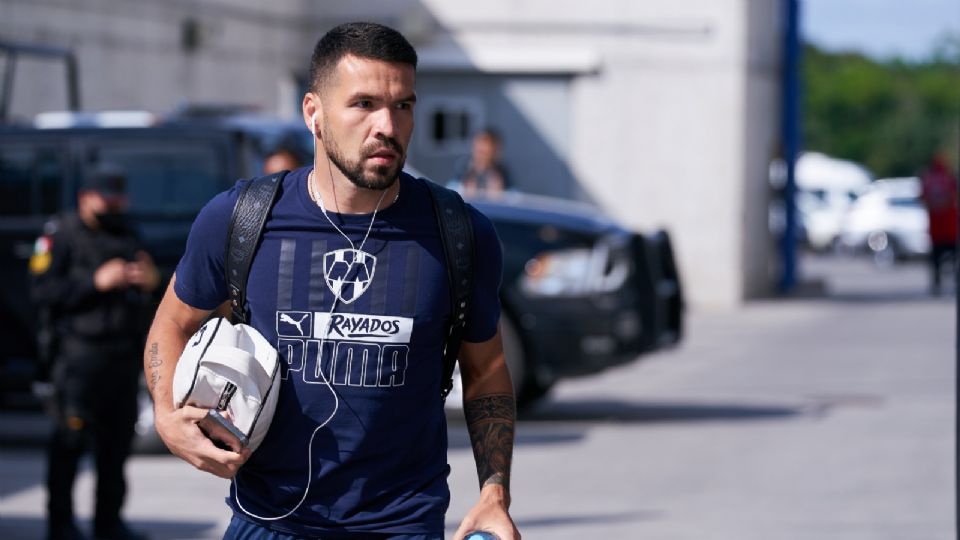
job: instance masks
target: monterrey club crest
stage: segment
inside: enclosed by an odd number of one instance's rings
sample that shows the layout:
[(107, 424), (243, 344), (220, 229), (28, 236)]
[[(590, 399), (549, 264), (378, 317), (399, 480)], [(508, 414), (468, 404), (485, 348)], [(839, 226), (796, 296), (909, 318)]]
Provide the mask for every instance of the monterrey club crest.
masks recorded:
[(327, 286), (340, 301), (346, 304), (350, 304), (362, 295), (368, 288), (373, 278), (376, 264), (376, 257), (360, 250), (346, 248), (326, 253), (323, 259), (324, 275)]

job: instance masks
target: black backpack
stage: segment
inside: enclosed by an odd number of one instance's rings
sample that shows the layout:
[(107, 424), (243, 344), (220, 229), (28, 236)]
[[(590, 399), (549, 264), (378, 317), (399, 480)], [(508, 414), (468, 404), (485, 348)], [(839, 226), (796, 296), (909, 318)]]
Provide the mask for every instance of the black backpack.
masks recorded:
[[(441, 395), (444, 400), (452, 388), (454, 371), (468, 315), (472, 302), (473, 280), (474, 237), (471, 218), (466, 204), (458, 193), (434, 183), (427, 179), (421, 178), (431, 196), (444, 251), (451, 296), (451, 314), (443, 350), (443, 377), (441, 381)], [(288, 171), (253, 179), (242, 190), (233, 211), (229, 228), (225, 256), (225, 274), (234, 323), (247, 323), (249, 316), (245, 293), (250, 267), (268, 215), (276, 200), (278, 189)]]

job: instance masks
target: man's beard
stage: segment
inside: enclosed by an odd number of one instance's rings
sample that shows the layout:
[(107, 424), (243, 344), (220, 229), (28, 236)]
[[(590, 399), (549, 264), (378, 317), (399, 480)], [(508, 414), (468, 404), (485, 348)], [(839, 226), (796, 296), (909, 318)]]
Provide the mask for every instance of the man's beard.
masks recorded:
[[(392, 186), (398, 177), (405, 162), (405, 155), (399, 143), (394, 138), (382, 138), (378, 142), (369, 144), (360, 148), (358, 159), (353, 161), (348, 160), (334, 140), (330, 138), (322, 138), (324, 149), (331, 162), (355, 185), (361, 188), (373, 190), (384, 190)], [(384, 148), (388, 148), (394, 151), (398, 157), (393, 165), (378, 165), (370, 172), (364, 171), (364, 164), (370, 156)]]

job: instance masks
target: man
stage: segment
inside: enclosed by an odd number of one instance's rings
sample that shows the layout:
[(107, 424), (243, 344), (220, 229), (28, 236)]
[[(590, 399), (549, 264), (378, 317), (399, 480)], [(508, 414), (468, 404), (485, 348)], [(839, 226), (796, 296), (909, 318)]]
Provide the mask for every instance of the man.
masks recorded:
[(94, 448), (97, 476), (94, 536), (99, 539), (133, 539), (142, 537), (129, 529), (119, 517), (126, 490), (123, 468), (130, 451), (137, 414), (137, 396), (140, 365), (137, 359), (142, 346), (143, 317), (151, 292), (159, 286), (159, 276), (153, 263), (127, 224), (124, 213), (126, 209), (125, 179), (121, 170), (105, 166), (86, 180), (79, 192), (77, 210), (49, 224), (47, 234), (38, 239), (30, 265), (34, 277), (33, 296), (40, 310), (47, 313), (57, 345), (52, 376), (56, 406), (55, 429), (48, 448), (48, 539), (71, 539), (84, 538), (74, 521), (72, 493), (79, 458), (90, 447)]
[[(223, 259), (228, 225), (241, 185), (214, 198), (199, 214), (172, 283), (160, 305), (148, 339), (144, 365), (155, 404), (157, 430), (171, 451), (201, 470), (234, 480), (228, 502), (235, 514), (224, 538), (443, 539), (445, 511), (449, 503), (446, 424), (441, 396), (441, 350), (450, 310), (444, 257), (431, 201), (424, 182), (401, 172), (412, 133), (416, 52), (398, 32), (375, 23), (350, 23), (336, 27), (319, 40), (312, 56), (309, 91), (302, 100), (303, 116), (318, 146), (313, 165), (286, 175), (250, 270), (247, 295), (251, 324), (279, 349), (283, 371), (276, 412), (266, 438), (255, 453), (219, 450), (196, 426), (207, 411), (191, 407), (173, 408), (171, 384), (176, 362), (187, 340), (227, 297)], [(455, 538), (477, 529), (490, 530), (504, 540), (520, 538), (508, 513), (515, 402), (498, 329), (501, 252), (491, 222), (471, 208), (477, 256), (473, 305), (460, 354), (465, 411), (482, 487), (479, 500), (463, 520)]]
[(306, 159), (302, 159), (300, 151), (292, 140), (282, 140), (267, 153), (264, 162), (262, 174), (268, 175), (285, 170), (293, 170), (302, 166)]
[(921, 175), (922, 192), (921, 197), (929, 216), (929, 233), (931, 241), (930, 265), (931, 271), (931, 294), (939, 295), (941, 291), (941, 274), (943, 262), (946, 257), (956, 258), (956, 253), (958, 208), (956, 179), (951, 175), (946, 157), (937, 153), (931, 160), (930, 166)]
[(464, 195), (471, 196), (481, 193), (492, 195), (502, 193), (508, 186), (506, 170), (500, 161), (502, 143), (499, 134), (491, 128), (486, 128), (477, 133), (473, 139), (471, 157), (462, 168), (459, 178)]
[(285, 170), (292, 170), (300, 167), (300, 162), (290, 150), (285, 148), (278, 148), (267, 155), (264, 161), (263, 174), (271, 174)]

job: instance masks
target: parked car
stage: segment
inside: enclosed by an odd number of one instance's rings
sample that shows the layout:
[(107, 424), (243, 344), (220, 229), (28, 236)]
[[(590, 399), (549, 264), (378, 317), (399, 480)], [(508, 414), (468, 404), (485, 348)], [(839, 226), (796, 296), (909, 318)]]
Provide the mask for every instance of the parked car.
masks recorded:
[(855, 252), (865, 252), (871, 254), (879, 264), (889, 264), (897, 260), (926, 256), (931, 248), (928, 230), (929, 220), (920, 198), (921, 188), (920, 180), (914, 177), (880, 179), (874, 182), (862, 191), (843, 219), (840, 242), (844, 249)]
[[(79, 180), (105, 161), (122, 166), (128, 175), (130, 213), (165, 278), (169, 277), (182, 253), (192, 220), (204, 203), (236, 179), (259, 171), (256, 159), (276, 135), (274, 123), (266, 123), (256, 128), (237, 127), (241, 120), (200, 125), (179, 120), (146, 125), (143, 117), (126, 115), (127, 120), (141, 127), (99, 127), (104, 120), (82, 115), (72, 124), (66, 122), (70, 115), (60, 115), (60, 121), (49, 115), (39, 119), (42, 125), (55, 125), (60, 127), (0, 126), (0, 277), (5, 285), (0, 291), (0, 334), (8, 344), (0, 355), (0, 404), (32, 406), (29, 384), (34, 375), (36, 351), (34, 340), (22, 338), (37, 334), (36, 313), (28, 298), (29, 282), (27, 263), (45, 222), (55, 213), (75, 207)], [(113, 126), (119, 121), (115, 113), (106, 119)]]
[[(555, 381), (563, 378), (593, 373), (637, 358), (639, 354), (674, 344), (681, 338), (683, 302), (669, 235), (663, 230), (647, 235), (627, 231), (591, 205), (520, 193), (509, 192), (500, 196), (472, 198), (467, 200), (493, 221), (504, 246), (504, 271), (501, 292), (502, 313), (501, 320), (507, 359), (521, 405), (528, 404), (543, 396)], [(456, 402), (459, 396), (453, 395), (449, 401)]]
[[(180, 115), (157, 122), (141, 115), (126, 115), (140, 127), (102, 126), (95, 115), (47, 117), (42, 126), (0, 126), (0, 275), (6, 285), (0, 292), (1, 333), (8, 345), (0, 354), (0, 406), (33, 406), (29, 390), (36, 364), (34, 336), (37, 331), (34, 310), (29, 301), (27, 263), (35, 240), (49, 216), (75, 205), (78, 181), (102, 162), (117, 163), (127, 171), (131, 216), (166, 279), (170, 276), (184, 248), (191, 223), (204, 203), (238, 179), (259, 174), (265, 153), (279, 140), (300, 141), (305, 152), (312, 152), (310, 134), (301, 124), (248, 115)], [(536, 401), (560, 378), (593, 373), (678, 341), (682, 336), (683, 298), (669, 236), (664, 230), (645, 235), (624, 229), (597, 210), (578, 203), (520, 194), (510, 194), (498, 199), (478, 199), (471, 201), (494, 222), (504, 248), (504, 278), (501, 292), (504, 339), (521, 402)], [(144, 432), (153, 424), (148, 405), (141, 418)]]
[(856, 199), (860, 191), (870, 184), (872, 177), (864, 167), (851, 161), (837, 159), (826, 155), (814, 152), (806, 152), (798, 160), (796, 166), (797, 197), (796, 202), (807, 245), (814, 250), (825, 250), (835, 247), (841, 233), (843, 218)]

